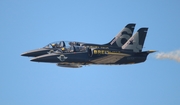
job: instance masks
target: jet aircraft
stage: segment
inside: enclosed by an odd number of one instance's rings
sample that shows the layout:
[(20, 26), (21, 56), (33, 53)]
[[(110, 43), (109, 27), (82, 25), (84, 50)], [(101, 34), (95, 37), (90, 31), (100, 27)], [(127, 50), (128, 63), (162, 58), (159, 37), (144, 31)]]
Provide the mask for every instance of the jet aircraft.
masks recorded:
[[(84, 44), (82, 43), (79, 43), (83, 45), (79, 45), (73, 44), (69, 46), (62, 46), (58, 49), (57, 49), (52, 53), (42, 55), (32, 58), (31, 61), (38, 62), (55, 63), (58, 65), (56, 66), (64, 67), (77, 68), (81, 67), (85, 65), (97, 64), (98, 65), (114, 65), (129, 64), (140, 63), (146, 61), (148, 55), (151, 53), (156, 52), (154, 51), (148, 50), (150, 51), (142, 51), (142, 50), (147, 33), (148, 29), (149, 28), (140, 28), (134, 35), (129, 38), (127, 37), (125, 38), (129, 40), (122, 45), (121, 43), (122, 41), (121, 37), (123, 32), (120, 32), (110, 43), (102, 45), (102, 47), (100, 44), (100, 47), (89, 47), (89, 45), (88, 44)], [(113, 48), (108, 47), (107, 49), (103, 47), (106, 46), (114, 46), (117, 48)], [(133, 32), (132, 29), (128, 31), (125, 31), (131, 33)], [(96, 43), (95, 46), (97, 46)]]
[(20, 55), (22, 56), (35, 57), (46, 54), (52, 53), (57, 50), (65, 47), (72, 46), (85, 46), (89, 48), (93, 48), (110, 49), (117, 49), (121, 48), (132, 35), (134, 31), (135, 25), (134, 23), (129, 23), (108, 43), (106, 44), (98, 44), (88, 43), (72, 41), (61, 41), (53, 42), (49, 44), (42, 48), (37, 49), (26, 52)]

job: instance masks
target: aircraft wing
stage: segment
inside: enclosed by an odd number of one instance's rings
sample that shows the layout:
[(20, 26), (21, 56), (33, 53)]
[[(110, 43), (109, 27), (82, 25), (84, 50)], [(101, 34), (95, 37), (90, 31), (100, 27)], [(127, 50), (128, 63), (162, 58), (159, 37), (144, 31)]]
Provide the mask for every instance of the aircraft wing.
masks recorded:
[(93, 60), (90, 61), (96, 64), (112, 64), (116, 62), (125, 57), (124, 55), (113, 54), (109, 54), (109, 55), (98, 58), (97, 58)]

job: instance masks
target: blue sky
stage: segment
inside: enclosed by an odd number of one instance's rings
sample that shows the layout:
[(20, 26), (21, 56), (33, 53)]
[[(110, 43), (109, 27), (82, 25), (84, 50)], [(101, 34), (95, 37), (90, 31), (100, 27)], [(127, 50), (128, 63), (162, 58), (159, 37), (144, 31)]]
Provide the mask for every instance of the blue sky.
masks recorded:
[(112, 66), (96, 65), (87, 66), (78, 69), (64, 68), (58, 67), (54, 64), (30, 62), (30, 58), (20, 56), (21, 53), (44, 46), (51, 42), (63, 40), (68, 41), (78, 41), (103, 44), (109, 42), (127, 23), (136, 23), (135, 32), (141, 27), (149, 27), (148, 33), (146, 39), (143, 50), (156, 50), (160, 52), (168, 52), (180, 49), (179, 38), (180, 11), (179, 2), (178, 0), (167, 0), (149, 1), (139, 0), (133, 1), (127, 0), (123, 1), (117, 0), (93, 0), (89, 1), (81, 0), (20, 0), (16, 1), (12, 0), (0, 0), (0, 40), (1, 47), (0, 74), (0, 105), (55, 105), (59, 104), (64, 105), (180, 105), (180, 63), (170, 60), (159, 60), (155, 58), (155, 54), (149, 55), (147, 61), (141, 64)]

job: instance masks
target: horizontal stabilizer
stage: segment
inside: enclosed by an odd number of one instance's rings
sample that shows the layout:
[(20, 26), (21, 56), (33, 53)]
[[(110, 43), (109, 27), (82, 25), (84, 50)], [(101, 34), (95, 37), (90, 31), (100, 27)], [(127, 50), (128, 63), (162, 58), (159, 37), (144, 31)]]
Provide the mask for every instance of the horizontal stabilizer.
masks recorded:
[(148, 50), (150, 51), (144, 51), (142, 52), (149, 53), (153, 53), (158, 51), (152, 50)]

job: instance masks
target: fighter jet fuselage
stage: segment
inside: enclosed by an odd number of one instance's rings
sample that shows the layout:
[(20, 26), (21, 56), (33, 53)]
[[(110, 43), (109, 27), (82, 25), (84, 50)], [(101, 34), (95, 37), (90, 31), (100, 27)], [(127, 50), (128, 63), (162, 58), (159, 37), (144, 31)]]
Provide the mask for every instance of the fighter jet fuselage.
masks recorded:
[(87, 43), (72, 41), (66, 42), (68, 41), (60, 41), (51, 43), (44, 47), (39, 49), (33, 50), (30, 51), (22, 54), (22, 56), (26, 56), (35, 57), (30, 60), (36, 62), (56, 63), (58, 67), (59, 66), (64, 67), (78, 68), (83, 66), (84, 65), (88, 65), (95, 64), (100, 65), (98, 64), (105, 65), (112, 65), (131, 64), (140, 63), (146, 61), (148, 54), (155, 52), (156, 51), (142, 51), (148, 28), (141, 28), (132, 36), (134, 30), (135, 24), (129, 24), (125, 26), (123, 30), (118, 33), (109, 43), (103, 44), (99, 44)]
[(93, 52), (89, 52), (90, 50), (86, 52), (78, 52), (60, 53), (56, 52), (56, 53), (41, 55), (43, 56), (34, 57), (36, 58), (31, 59), (31, 61), (40, 62), (53, 63), (64, 64), (68, 63), (75, 64), (87, 65), (92, 64), (110, 64), (108, 65), (116, 64), (120, 65), (121, 64), (130, 64), (144, 62), (146, 59), (148, 54), (152, 52), (148, 52), (132, 53), (122, 53), (119, 51), (112, 52), (107, 50), (93, 50)]

